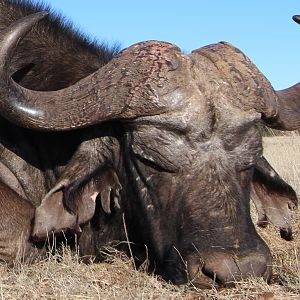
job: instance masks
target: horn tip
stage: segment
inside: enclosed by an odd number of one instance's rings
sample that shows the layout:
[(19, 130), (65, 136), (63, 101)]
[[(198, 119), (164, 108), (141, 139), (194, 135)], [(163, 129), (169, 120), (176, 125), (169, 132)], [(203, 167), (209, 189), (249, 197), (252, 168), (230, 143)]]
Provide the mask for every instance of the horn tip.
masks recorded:
[(297, 23), (300, 24), (300, 15), (295, 15), (291, 18)]
[(48, 15), (49, 15), (49, 12), (45, 11), (40, 11), (42, 12), (38, 12), (28, 16), (28, 19), (32, 19), (33, 22), (38, 22), (44, 18)]
[(45, 11), (42, 11), (37, 13), (39, 16), (40, 14), (41, 19), (42, 18), (46, 16), (49, 15), (49, 12)]

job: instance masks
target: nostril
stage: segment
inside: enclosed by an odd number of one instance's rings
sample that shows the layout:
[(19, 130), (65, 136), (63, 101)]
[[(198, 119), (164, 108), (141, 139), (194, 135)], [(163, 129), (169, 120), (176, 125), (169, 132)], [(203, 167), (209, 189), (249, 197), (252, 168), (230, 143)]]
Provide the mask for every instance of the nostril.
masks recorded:
[(250, 254), (246, 256), (242, 256), (223, 254), (219, 253), (211, 256), (205, 263), (203, 269), (203, 273), (207, 276), (211, 278), (217, 283), (223, 285), (230, 286), (234, 284), (234, 281), (245, 279), (252, 276), (258, 277), (262, 277), (268, 281), (271, 275), (271, 268), (272, 267), (268, 266), (269, 261), (269, 257), (258, 253)]
[(222, 285), (226, 284), (228, 286), (229, 284), (229, 286), (233, 285), (233, 281), (237, 280), (240, 276), (241, 273), (232, 259), (224, 259), (226, 258), (222, 259), (208, 260), (205, 264), (202, 271), (207, 276), (211, 278), (216, 283)]

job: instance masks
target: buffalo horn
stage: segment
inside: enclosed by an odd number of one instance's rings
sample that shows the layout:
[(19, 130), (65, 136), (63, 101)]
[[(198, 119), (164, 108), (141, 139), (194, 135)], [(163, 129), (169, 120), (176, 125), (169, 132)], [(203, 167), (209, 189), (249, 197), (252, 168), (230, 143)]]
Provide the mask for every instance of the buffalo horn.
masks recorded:
[(162, 86), (166, 76), (173, 67), (172, 62), (178, 55), (179, 50), (176, 46), (162, 42), (140, 43), (125, 50), (107, 64), (92, 74), (69, 87), (56, 91), (34, 91), (22, 87), (12, 80), (9, 73), (9, 62), (18, 43), (36, 23), (47, 14), (43, 12), (30, 15), (14, 23), (5, 30), (0, 45), (0, 114), (11, 122), (27, 128), (45, 130), (69, 130), (87, 126), (114, 119), (129, 119), (147, 115), (157, 115), (166, 111), (166, 107), (159, 99), (157, 87)]
[[(161, 42), (147, 42), (134, 45), (122, 52), (108, 63), (92, 74), (69, 87), (58, 91), (42, 92), (25, 89), (12, 80), (9, 73), (9, 65), (13, 54), (18, 44), (38, 21), (45, 17), (47, 13), (41, 12), (23, 18), (15, 22), (4, 31), (2, 40), (0, 42), (0, 114), (11, 122), (28, 128), (44, 130), (69, 130), (88, 126), (115, 119), (130, 119), (142, 116), (162, 114), (170, 109), (168, 103), (163, 103), (167, 95), (171, 95), (178, 87), (186, 84), (185, 73), (180, 73), (180, 62), (182, 58), (180, 49), (173, 45)], [(266, 125), (280, 130), (292, 130), (300, 128), (300, 101), (299, 97), (300, 83), (290, 88), (276, 92), (277, 112), (274, 116), (265, 116)], [(177, 92), (177, 97), (183, 97)]]

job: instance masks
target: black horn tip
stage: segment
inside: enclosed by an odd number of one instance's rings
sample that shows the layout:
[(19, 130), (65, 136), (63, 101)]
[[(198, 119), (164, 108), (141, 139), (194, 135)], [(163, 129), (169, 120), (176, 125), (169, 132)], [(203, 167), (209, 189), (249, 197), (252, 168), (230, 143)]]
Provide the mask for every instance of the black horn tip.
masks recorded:
[(300, 24), (300, 15), (295, 15), (292, 17), (295, 22), (299, 24)]

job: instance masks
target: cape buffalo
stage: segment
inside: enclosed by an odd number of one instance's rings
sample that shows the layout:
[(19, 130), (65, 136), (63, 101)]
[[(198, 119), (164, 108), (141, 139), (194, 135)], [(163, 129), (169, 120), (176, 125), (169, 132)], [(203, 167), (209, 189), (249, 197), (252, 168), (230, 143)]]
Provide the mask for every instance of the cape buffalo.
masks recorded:
[[(78, 216), (92, 198), (96, 202), (87, 210), (92, 217), (89, 223), (84, 217), (79, 246), (83, 255), (94, 255), (101, 260), (104, 247), (128, 241), (129, 250), (138, 263), (148, 257), (152, 270), (177, 284), (193, 281), (196, 285), (228, 284), (234, 280), (253, 275), (271, 279), (271, 255), (266, 243), (259, 237), (251, 220), (249, 202), (252, 181), (256, 194), (256, 204), (265, 221), (274, 221), (281, 229), (283, 237), (290, 238), (289, 224), (285, 221), (286, 211), (297, 205), (294, 191), (276, 175), (270, 173), (271, 167), (262, 157), (262, 138), (257, 125), (261, 123), (274, 128), (292, 130), (300, 127), (299, 98), (299, 84), (284, 91), (275, 91), (265, 77), (241, 51), (226, 42), (222, 42), (201, 48), (188, 55), (182, 53), (178, 47), (168, 43), (156, 41), (143, 42), (129, 47), (115, 56), (107, 49), (95, 71), (69, 60), (73, 58), (69, 50), (53, 56), (70, 68), (62, 70), (63, 86), (56, 85), (57, 61), (43, 61), (48, 41), (56, 49), (64, 48), (53, 44), (56, 36), (63, 39), (57, 43), (75, 45), (79, 37), (58, 27), (57, 22), (47, 19), (44, 12), (32, 13), (42, 8), (1, 0), (0, 8), (12, 7), (19, 13), (1, 28), (0, 53), (0, 112), (6, 127), (17, 134), (13, 137), (1, 131), (2, 147), (9, 155), (1, 155), (1, 160), (21, 184), (17, 186), (33, 203), (39, 203), (50, 189), (37, 211), (33, 235), (39, 239), (48, 228), (47, 212), (59, 202), (65, 209), (62, 219), (70, 212)], [(280, 200), (279, 212), (275, 219), (266, 208), (266, 200), (272, 205)], [(93, 56), (94, 52), (87, 44), (81, 44), (82, 55)], [(59, 220), (49, 228), (55, 232), (62, 227)], [(49, 149), (36, 140), (42, 137)], [(268, 192), (274, 193), (272, 199), (265, 199)], [(33, 41), (35, 50), (27, 51)], [(262, 184), (265, 192), (258, 192)], [(78, 64), (79, 76), (75, 75)], [(72, 221), (70, 227), (78, 226)], [(45, 224), (40, 222), (42, 214)], [(83, 73), (90, 73), (83, 79)]]

